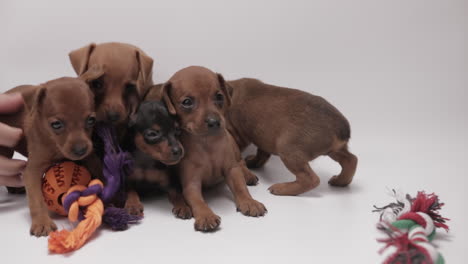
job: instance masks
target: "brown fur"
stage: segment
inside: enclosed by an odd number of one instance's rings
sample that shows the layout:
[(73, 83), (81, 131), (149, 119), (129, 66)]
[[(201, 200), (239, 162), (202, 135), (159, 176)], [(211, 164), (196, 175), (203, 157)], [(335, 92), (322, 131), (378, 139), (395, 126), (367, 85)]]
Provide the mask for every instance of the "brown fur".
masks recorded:
[(310, 190), (319, 185), (320, 180), (307, 163), (321, 155), (327, 155), (342, 165), (342, 170), (340, 174), (330, 179), (329, 184), (336, 186), (345, 186), (351, 183), (356, 170), (357, 158), (347, 150), (347, 144), (350, 137), (350, 126), (345, 117), (333, 106), (324, 99), (296, 89), (284, 88), (266, 84), (254, 79), (242, 79), (228, 82), (228, 87), (232, 102), (228, 115), (229, 128), (241, 150), (252, 143), (258, 147), (257, 154), (246, 157), (246, 163), (249, 168), (257, 168), (263, 166), (272, 154), (279, 155), (285, 165), (296, 177), (296, 181), (272, 185), (269, 189), (275, 195), (297, 195)]
[[(88, 121), (95, 116), (94, 109), (94, 97), (85, 81), (75, 78), (64, 77), (59, 79), (53, 80), (39, 86), (23, 85), (8, 91), (7, 93), (22, 93), (25, 104), (22, 110), (14, 114), (0, 116), (0, 122), (23, 129), (25, 137), (22, 138), (17, 146), (13, 148), (0, 147), (1, 155), (12, 158), (13, 152), (17, 151), (29, 159), (23, 175), (29, 203), (30, 214), (32, 219), (31, 234), (38, 236), (46, 236), (57, 227), (50, 218), (42, 194), (42, 174), (52, 165), (65, 159), (72, 160), (93, 159), (89, 155), (93, 148), (91, 139), (92, 127)], [(50, 124), (58, 120), (63, 123), (63, 127), (59, 129), (53, 129)]]
[[(234, 140), (225, 127), (224, 114), (230, 102), (223, 77), (205, 68), (192, 66), (181, 70), (174, 74), (171, 78), (163, 87), (163, 96), (170, 113), (177, 114), (182, 129), (181, 142), (185, 149), (185, 156), (177, 167), (182, 186), (184, 198), (191, 207), (195, 220), (195, 230), (208, 231), (214, 230), (220, 225), (220, 217), (213, 213), (204, 200), (202, 193), (202, 187), (209, 187), (221, 182), (225, 181), (233, 194), (237, 209), (245, 215), (252, 216), (261, 216), (265, 214), (266, 210), (263, 204), (253, 199), (249, 193), (244, 178), (247, 170), (241, 159), (240, 152)], [(182, 105), (188, 97), (194, 103), (190, 110)], [(216, 99), (223, 97), (223, 103)]]
[(129, 115), (135, 112), (140, 98), (145, 94), (147, 90), (152, 84), (152, 75), (153, 59), (147, 55), (140, 49), (132, 45), (122, 43), (113, 42), (109, 43), (98, 44), (92, 43), (79, 49), (72, 51), (69, 55), (71, 63), (76, 73), (80, 76), (86, 73), (92, 68), (99, 69), (100, 73), (95, 75), (89, 82), (91, 88), (95, 94), (97, 118), (100, 121), (109, 121), (115, 124), (125, 124)]

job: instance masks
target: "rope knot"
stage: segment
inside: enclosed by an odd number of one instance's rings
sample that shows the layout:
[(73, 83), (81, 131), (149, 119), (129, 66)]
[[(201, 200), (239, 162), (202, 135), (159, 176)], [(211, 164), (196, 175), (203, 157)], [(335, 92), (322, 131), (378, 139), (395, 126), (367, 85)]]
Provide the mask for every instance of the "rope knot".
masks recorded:
[(69, 220), (73, 222), (84, 220), (85, 208), (98, 200), (101, 193), (103, 189), (103, 183), (99, 180), (95, 179), (90, 182), (87, 187), (83, 185), (78, 185), (72, 186), (62, 198), (64, 208), (68, 215)]
[(395, 247), (396, 251), (388, 256), (384, 263), (422, 263), (439, 264), (444, 263), (444, 259), (435, 246), (431, 243), (436, 233), (436, 228), (443, 228), (448, 230), (448, 226), (445, 223), (448, 219), (441, 216), (438, 212), (444, 204), (440, 202), (437, 195), (433, 194), (427, 194), (420, 191), (414, 199), (407, 195), (405, 196), (394, 191), (394, 195), (397, 201), (386, 206), (382, 207), (375, 207), (377, 212), (381, 213), (380, 219), (377, 228), (386, 234), (386, 238), (378, 239), (378, 241), (385, 244), (380, 253), (391, 247)]

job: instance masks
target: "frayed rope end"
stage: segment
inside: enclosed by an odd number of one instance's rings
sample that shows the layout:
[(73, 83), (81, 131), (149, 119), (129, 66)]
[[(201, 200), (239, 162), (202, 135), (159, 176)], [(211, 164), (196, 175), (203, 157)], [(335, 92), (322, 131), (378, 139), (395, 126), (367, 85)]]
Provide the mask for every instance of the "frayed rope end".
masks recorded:
[(119, 231), (125, 230), (127, 229), (129, 224), (135, 224), (139, 222), (143, 217), (141, 217), (129, 214), (126, 210), (122, 208), (112, 207), (108, 207), (107, 209), (106, 207), (103, 217), (103, 222), (109, 226), (112, 230)]

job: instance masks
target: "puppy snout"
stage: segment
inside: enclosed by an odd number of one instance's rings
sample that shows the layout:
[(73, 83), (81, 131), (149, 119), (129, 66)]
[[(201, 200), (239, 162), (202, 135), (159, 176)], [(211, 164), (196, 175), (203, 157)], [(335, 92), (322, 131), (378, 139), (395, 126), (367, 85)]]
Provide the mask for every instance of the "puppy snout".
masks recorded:
[(112, 111), (108, 111), (110, 112), (107, 112), (107, 117), (108, 121), (112, 122), (116, 122), (120, 120), (120, 116), (119, 112)]
[(207, 125), (209, 129), (216, 129), (220, 127), (221, 123), (219, 118), (215, 117), (207, 117), (205, 120), (205, 122)]
[(176, 147), (172, 147), (171, 150), (173, 156), (176, 157), (180, 157), (182, 153), (182, 148), (178, 147), (180, 146), (174, 146)]
[(80, 157), (87, 153), (88, 149), (88, 146), (85, 144), (77, 144), (72, 147), (72, 153), (78, 157)]

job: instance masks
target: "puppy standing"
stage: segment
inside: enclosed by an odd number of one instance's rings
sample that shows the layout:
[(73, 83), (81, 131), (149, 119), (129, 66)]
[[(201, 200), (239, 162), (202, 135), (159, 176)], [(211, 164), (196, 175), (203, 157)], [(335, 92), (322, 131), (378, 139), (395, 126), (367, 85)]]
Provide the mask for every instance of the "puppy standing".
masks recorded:
[(53, 80), (38, 86), (25, 85), (16, 87), (6, 93), (18, 92), (22, 94), (25, 104), (24, 108), (18, 113), (0, 116), (0, 122), (16, 127), (23, 128), (25, 136), (15, 148), (0, 147), (1, 154), (10, 158), (15, 150), (28, 157), (28, 161), (23, 176), (27, 193), (32, 221), (30, 232), (36, 236), (46, 236), (57, 227), (49, 217), (42, 193), (42, 175), (51, 165), (64, 159), (75, 160), (81, 160), (88, 156), (92, 149), (92, 143), (90, 138), (95, 121), (94, 104), (94, 98), (87, 84), (81, 79), (64, 77), (59, 79)]
[(245, 158), (248, 168), (257, 168), (263, 166), (271, 154), (279, 155), (285, 165), (296, 177), (296, 181), (271, 185), (269, 189), (275, 195), (297, 195), (310, 190), (319, 185), (320, 180), (307, 163), (321, 155), (327, 155), (340, 164), (343, 169), (340, 174), (331, 178), (329, 184), (336, 186), (345, 186), (351, 183), (356, 170), (357, 162), (357, 157), (348, 151), (347, 143), (350, 137), (350, 126), (345, 117), (333, 106), (321, 97), (315, 96), (299, 90), (284, 88), (266, 84), (254, 79), (242, 79), (228, 82), (232, 103), (228, 115), (230, 124), (229, 129), (235, 138), (240, 148), (243, 149), (252, 143), (258, 147), (257, 154)]
[(151, 184), (152, 189), (155, 187), (167, 193), (169, 199), (173, 205), (173, 213), (180, 218), (187, 219), (192, 217), (191, 211), (184, 199), (178, 187), (177, 179), (171, 175), (170, 166), (178, 163), (184, 155), (184, 150), (177, 138), (180, 132), (176, 125), (174, 118), (170, 116), (163, 102), (158, 101), (154, 91), (160, 91), (161, 85), (150, 88), (151, 90), (140, 105), (135, 116), (132, 116), (129, 124), (131, 132), (129, 134), (127, 149), (131, 152), (134, 159), (134, 168), (133, 173), (129, 176), (128, 181), (127, 199), (125, 207), (129, 213), (136, 215), (142, 215), (143, 211), (143, 206), (140, 201), (138, 191), (138, 186)]
[(99, 69), (100, 73), (94, 75), (94, 78), (90, 80), (90, 86), (95, 96), (96, 109), (98, 121), (105, 121), (118, 126), (118, 133), (120, 138), (122, 137), (126, 128), (127, 119), (130, 114), (134, 114), (138, 106), (140, 98), (143, 97), (149, 87), (153, 84), (152, 75), (153, 60), (140, 49), (132, 45), (122, 43), (112, 42), (99, 44), (92, 43), (86, 46), (69, 53), (71, 63), (76, 73), (80, 76), (87, 73), (91, 69)]
[(265, 214), (266, 210), (263, 204), (253, 199), (248, 191), (244, 177), (249, 172), (241, 158), (239, 150), (234, 140), (225, 127), (224, 113), (230, 103), (229, 96), (226, 92), (225, 82), (222, 76), (202, 67), (189, 67), (176, 72), (163, 87), (163, 97), (170, 113), (178, 116), (181, 127), (183, 131), (180, 138), (186, 154), (177, 167), (182, 186), (184, 198), (190, 206), (195, 219), (195, 230), (208, 231), (216, 229), (220, 223), (220, 218), (211, 210), (203, 199), (202, 188), (214, 185), (225, 180), (234, 196), (237, 209), (245, 215), (252, 216), (261, 216)]

